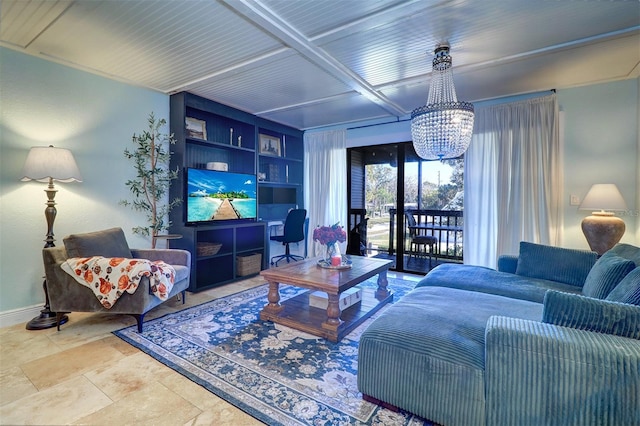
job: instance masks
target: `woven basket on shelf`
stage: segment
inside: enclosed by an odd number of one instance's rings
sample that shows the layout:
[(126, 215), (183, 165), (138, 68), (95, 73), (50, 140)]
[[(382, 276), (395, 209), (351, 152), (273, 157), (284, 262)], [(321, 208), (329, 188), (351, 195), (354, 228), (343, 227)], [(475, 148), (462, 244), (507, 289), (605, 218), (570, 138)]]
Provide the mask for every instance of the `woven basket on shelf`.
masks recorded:
[(211, 256), (217, 254), (222, 246), (222, 243), (199, 242), (197, 245), (197, 252), (198, 256)]
[(250, 275), (259, 273), (261, 269), (262, 257), (262, 253), (256, 253), (254, 254), (237, 256), (237, 276), (243, 276)]

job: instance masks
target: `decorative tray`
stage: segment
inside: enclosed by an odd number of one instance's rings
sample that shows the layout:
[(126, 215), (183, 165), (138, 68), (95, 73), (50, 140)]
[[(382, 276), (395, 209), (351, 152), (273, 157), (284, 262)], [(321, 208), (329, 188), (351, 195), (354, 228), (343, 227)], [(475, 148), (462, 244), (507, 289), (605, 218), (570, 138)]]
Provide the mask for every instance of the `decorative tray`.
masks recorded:
[(338, 266), (334, 266), (330, 264), (330, 263), (323, 259), (319, 259), (317, 263), (320, 267), (327, 269), (340, 270), (350, 269), (352, 267), (352, 263), (351, 261), (347, 259), (343, 259), (342, 264)]

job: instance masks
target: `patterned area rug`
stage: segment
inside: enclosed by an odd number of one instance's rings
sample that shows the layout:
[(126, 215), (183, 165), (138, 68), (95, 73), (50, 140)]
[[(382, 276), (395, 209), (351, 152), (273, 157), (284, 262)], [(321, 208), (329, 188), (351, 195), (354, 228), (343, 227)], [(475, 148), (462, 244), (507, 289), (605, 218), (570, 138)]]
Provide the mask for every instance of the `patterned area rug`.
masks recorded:
[[(394, 412), (364, 401), (357, 389), (357, 353), (359, 337), (371, 321), (385, 309), (370, 318), (340, 341), (336, 343), (283, 326), (259, 320), (259, 312), (267, 302), (267, 284), (146, 322), (143, 333), (139, 334), (134, 326), (114, 332), (119, 337), (256, 418), (269, 425), (429, 425), (432, 423), (404, 412)], [(396, 301), (415, 286), (415, 282), (389, 278), (389, 287), (393, 292)], [(306, 290), (281, 284), (281, 295), (284, 300), (297, 295)], [(375, 279), (371, 279), (360, 285), (376, 287)]]

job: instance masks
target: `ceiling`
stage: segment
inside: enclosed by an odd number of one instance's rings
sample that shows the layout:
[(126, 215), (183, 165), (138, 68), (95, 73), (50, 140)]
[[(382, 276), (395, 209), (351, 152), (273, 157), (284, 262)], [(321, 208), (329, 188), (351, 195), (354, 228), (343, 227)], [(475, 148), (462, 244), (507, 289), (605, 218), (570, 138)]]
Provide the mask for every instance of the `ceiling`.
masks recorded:
[(366, 120), (394, 120), (407, 117), (413, 109), (426, 103), (433, 53), (436, 43), (450, 42), (457, 99), (474, 102), (506, 96), (638, 77), (640, 73), (640, 1), (424, 0), (209, 0), (191, 1), (169, 0), (110, 0), (106, 1), (2, 0), (0, 4), (0, 45), (103, 76), (170, 94), (185, 90), (302, 130)]

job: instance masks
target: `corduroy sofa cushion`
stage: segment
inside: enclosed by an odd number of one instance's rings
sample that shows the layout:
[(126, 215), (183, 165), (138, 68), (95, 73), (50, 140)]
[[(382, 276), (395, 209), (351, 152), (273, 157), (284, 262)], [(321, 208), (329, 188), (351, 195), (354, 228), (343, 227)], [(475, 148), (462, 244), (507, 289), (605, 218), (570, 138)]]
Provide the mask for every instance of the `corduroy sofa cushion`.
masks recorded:
[(485, 354), (484, 339), (487, 320), (496, 313), (539, 321), (542, 311), (542, 304), (478, 292), (440, 287), (420, 287), (413, 290), (392, 305), (370, 324), (361, 336), (358, 351), (358, 388), (362, 393), (403, 408), (440, 424), (453, 425), (483, 425), (485, 417), (484, 407), (485, 399), (484, 372)]
[(562, 326), (596, 332), (616, 335), (640, 340), (640, 308), (615, 302), (597, 299), (584, 296), (553, 291), (548, 291), (545, 297), (542, 318), (542, 322)]
[(415, 287), (446, 287), (498, 295), (518, 299), (542, 303), (547, 290), (554, 290), (572, 293), (580, 293), (581, 289), (577, 286), (548, 280), (517, 275), (511, 273), (498, 271), (485, 267), (480, 266), (449, 263), (445, 263), (433, 268)]
[(598, 259), (586, 278), (582, 291), (583, 295), (590, 297), (601, 299), (606, 298), (613, 288), (630, 272), (636, 267), (634, 262), (619, 256), (612, 252), (607, 252)]
[(614, 253), (624, 258), (631, 260), (635, 262), (636, 266), (640, 266), (640, 250), (638, 250), (638, 247), (628, 244), (624, 243), (618, 243), (609, 251)]
[(122, 257), (123, 258), (133, 258), (132, 254), (125, 237), (123, 230), (120, 228), (113, 228), (105, 230), (80, 234), (73, 234), (68, 236), (63, 239), (68, 258), (99, 256), (110, 258)]
[(597, 254), (593, 252), (549, 246), (522, 241), (520, 244), (516, 275), (531, 277), (554, 281), (582, 287), (591, 269), (596, 262)]
[(640, 305), (640, 265), (628, 274), (623, 279), (609, 294), (605, 300), (636, 305)]

